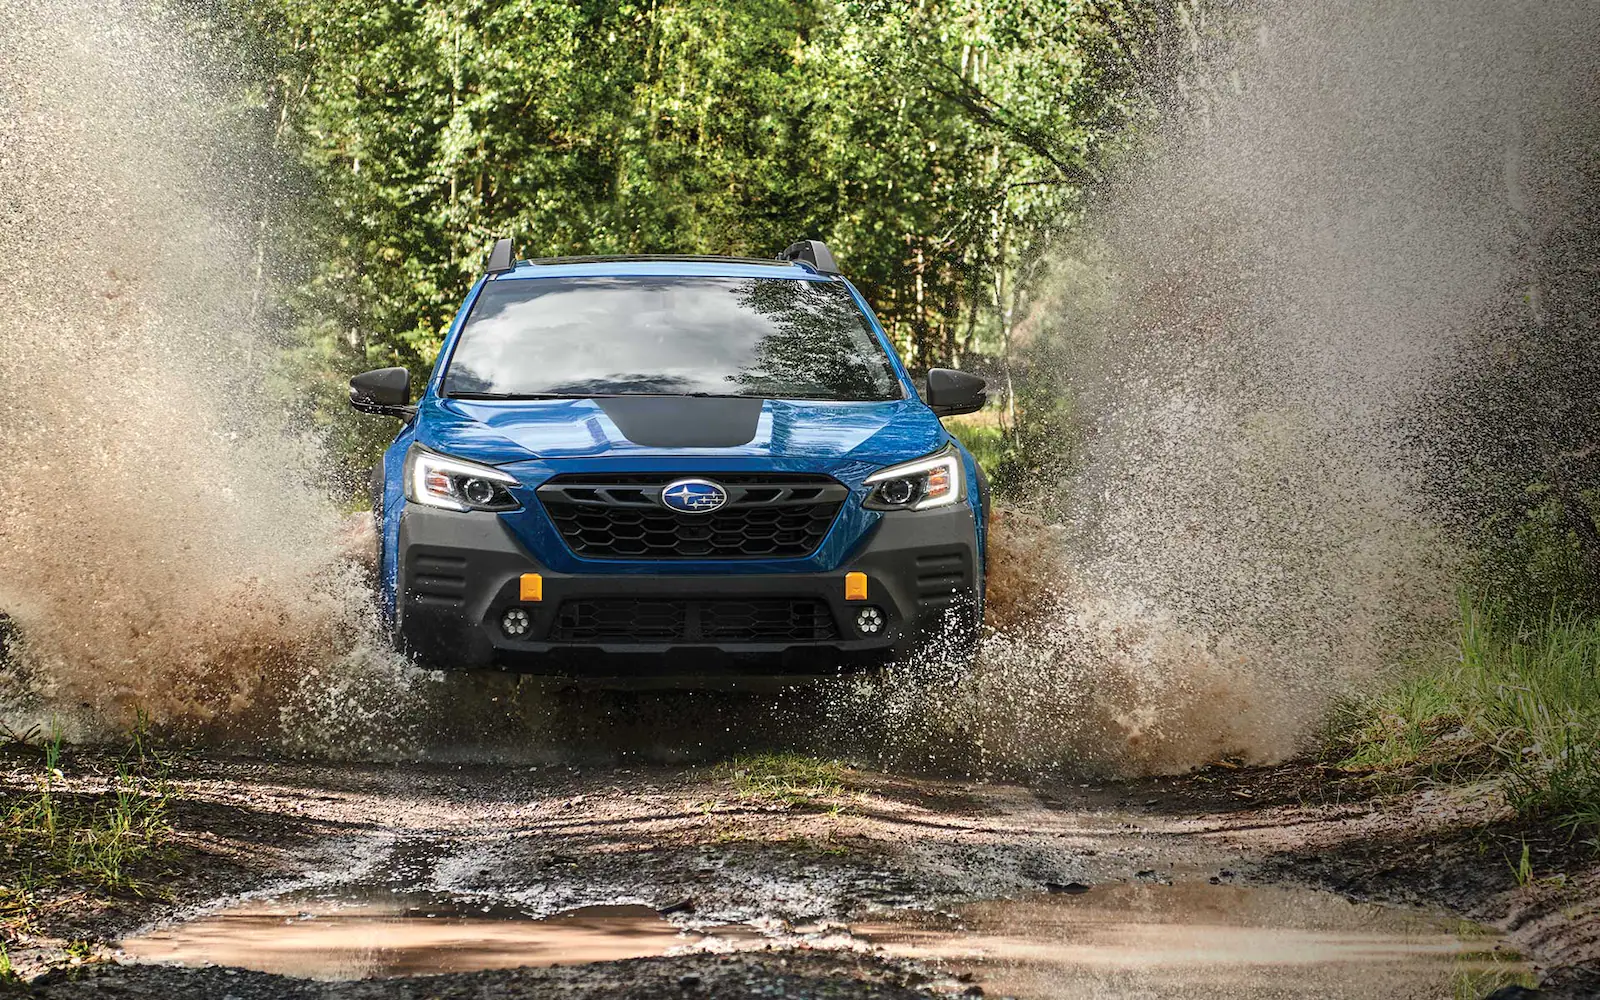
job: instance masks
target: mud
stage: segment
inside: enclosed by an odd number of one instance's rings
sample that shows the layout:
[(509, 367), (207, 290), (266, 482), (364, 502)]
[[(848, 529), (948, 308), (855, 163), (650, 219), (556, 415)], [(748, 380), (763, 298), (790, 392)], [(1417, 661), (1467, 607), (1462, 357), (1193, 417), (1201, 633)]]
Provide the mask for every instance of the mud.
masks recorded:
[(751, 950), (783, 943), (847, 952), (870, 948), (889, 957), (945, 969), (959, 982), (975, 981), (988, 991), (1027, 999), (1157, 992), (1167, 997), (1257, 996), (1362, 997), (1381, 987), (1394, 996), (1436, 996), (1460, 980), (1488, 986), (1530, 982), (1528, 965), (1483, 927), (1370, 905), (1351, 904), (1329, 893), (1188, 882), (1172, 884), (1123, 883), (966, 904), (947, 912), (907, 907), (862, 923), (823, 922), (763, 930), (748, 923), (683, 930), (670, 922), (689, 902), (661, 911), (638, 904), (590, 906), (539, 918), (481, 897), (396, 892), (303, 894), (242, 903), (120, 942), (119, 960), (192, 966), (219, 965), (319, 980), (348, 980), (583, 964), (686, 953)]
[[(1304, 765), (1268, 770), (1212, 769), (1192, 777), (1127, 783), (1009, 782), (848, 770), (836, 792), (785, 799), (741, 794), (728, 767), (614, 763), (329, 765), (269, 760), (186, 760), (172, 899), (127, 900), (88, 919), (68, 909), (8, 948), (20, 971), (35, 975), (61, 956), (65, 937), (88, 936), (102, 965), (52, 973), (33, 987), (41, 997), (80, 997), (118, 987), (133, 996), (215, 996), (222, 981), (233, 996), (665, 995), (949, 996), (977, 986), (992, 995), (1049, 996), (1038, 983), (1070, 983), (1089, 996), (1175, 995), (1176, 984), (1206, 985), (1205, 996), (1483, 996), (1497, 984), (1545, 977), (1568, 996), (1592, 995), (1582, 967), (1600, 952), (1600, 878), (1592, 858), (1540, 859), (1542, 875), (1564, 866), (1564, 882), (1518, 886), (1498, 853), (1495, 808), (1487, 797), (1414, 793), (1376, 798), (1343, 779)], [(285, 966), (273, 958), (280, 931), (305, 939), (340, 969)], [(230, 924), (253, 929), (251, 955), (228, 945)], [(386, 927), (375, 951), (358, 945), (364, 922)], [(165, 957), (219, 968), (171, 968), (131, 963)], [(537, 969), (560, 952), (567, 962), (640, 956)], [(312, 983), (302, 976), (389, 976)], [(494, 957), (498, 940), (519, 957)], [(289, 978), (243, 970), (271, 966)], [(346, 939), (323, 948), (315, 935)], [(423, 926), (396, 933), (394, 921)]]
[(987, 901), (959, 907), (954, 922), (914, 913), (890, 923), (852, 929), (893, 955), (940, 963), (978, 980), (988, 992), (1023, 998), (1158, 996), (1173, 998), (1252, 997), (1437, 997), (1469, 982), (1478, 991), (1529, 982), (1526, 966), (1484, 929), (1419, 914), (1351, 903), (1329, 893), (1187, 882), (1171, 884), (1119, 884), (1017, 901)]
[(286, 898), (246, 903), (120, 942), (119, 955), (133, 961), (185, 965), (223, 965), (302, 978), (341, 980), (586, 963), (664, 955), (679, 944), (679, 932), (654, 909), (639, 905), (591, 906), (540, 918), (480, 899), (389, 893), (330, 899)]

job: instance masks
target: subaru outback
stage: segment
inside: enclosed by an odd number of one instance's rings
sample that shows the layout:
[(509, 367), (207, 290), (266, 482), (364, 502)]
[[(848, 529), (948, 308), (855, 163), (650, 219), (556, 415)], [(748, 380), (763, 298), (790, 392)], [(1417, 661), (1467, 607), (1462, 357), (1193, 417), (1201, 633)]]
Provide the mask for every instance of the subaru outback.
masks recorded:
[(931, 369), (920, 394), (877, 319), (821, 241), (800, 241), (774, 259), (676, 256), (580, 257), (514, 261), (511, 241), (502, 239), (452, 322), (421, 397), (413, 404), (406, 368), (381, 369), (351, 379), (350, 405), (405, 421), (373, 475), (381, 602), (401, 648), (431, 668), (493, 668), (560, 676), (648, 679), (828, 675), (917, 655), (928, 642), (967, 656), (977, 640), (984, 591), (987, 482), (972, 456), (941, 424), (941, 416), (975, 411), (985, 403), (984, 380), (953, 369)]

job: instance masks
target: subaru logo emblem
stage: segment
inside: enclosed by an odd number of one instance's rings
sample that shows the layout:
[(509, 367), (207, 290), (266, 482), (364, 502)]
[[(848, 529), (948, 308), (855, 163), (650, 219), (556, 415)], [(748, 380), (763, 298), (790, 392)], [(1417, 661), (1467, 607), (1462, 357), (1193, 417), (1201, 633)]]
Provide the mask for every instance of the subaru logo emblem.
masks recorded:
[(729, 499), (725, 489), (716, 483), (701, 479), (685, 479), (670, 483), (661, 492), (661, 503), (671, 510), (687, 513), (709, 513), (723, 507)]

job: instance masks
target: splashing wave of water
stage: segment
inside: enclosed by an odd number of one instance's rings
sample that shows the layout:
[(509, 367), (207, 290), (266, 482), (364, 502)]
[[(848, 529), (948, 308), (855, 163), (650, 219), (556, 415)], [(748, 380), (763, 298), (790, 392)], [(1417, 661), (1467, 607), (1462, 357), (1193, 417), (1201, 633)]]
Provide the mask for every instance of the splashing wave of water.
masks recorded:
[[(1207, 106), (1159, 133), (1090, 214), (1089, 233), (1061, 255), (1049, 298), (1019, 332), (1037, 376), (1071, 407), (1056, 422), (1073, 429), (1077, 454), (1031, 485), (1029, 502), (1048, 509), (1054, 532), (1020, 517), (996, 529), (994, 594), (1009, 616), (975, 669), (942, 673), (923, 664), (866, 687), (859, 699), (888, 742), (946, 739), (994, 762), (1038, 767), (1073, 760), (1117, 771), (1178, 771), (1227, 754), (1273, 762), (1299, 749), (1337, 698), (1375, 680), (1410, 651), (1449, 640), (1457, 576), (1449, 538), (1452, 500), (1430, 489), (1429, 464), (1441, 461), (1452, 429), (1433, 402), (1464, 391), (1485, 336), (1525, 310), (1530, 199), (1554, 220), (1592, 158), (1593, 81), (1600, 78), (1600, 9), (1591, 4), (1375, 3), (1275, 4), (1248, 15), (1248, 40), (1232, 65), (1189, 67), (1186, 78)], [(1004, 564), (1019, 557), (1035, 568), (1021, 581)]]
[[(243, 175), (215, 128), (223, 113), (171, 27), (132, 7), (5, 0), (0, 6), (0, 157), (6, 219), (0, 234), (0, 284), (9, 292), (0, 327), (0, 605), (20, 624), (25, 643), (6, 690), (12, 721), (48, 711), (78, 736), (98, 736), (127, 724), (135, 706), (172, 730), (261, 736), (292, 719), (290, 739), (338, 744), (362, 725), (347, 699), (330, 715), (326, 674), (380, 671), (386, 682), (368, 691), (399, 690), (409, 681), (402, 669), (377, 653), (360, 571), (340, 556), (341, 520), (328, 498), (311, 485), (318, 454), (282, 428), (261, 388), (270, 357), (259, 316), (260, 276), (231, 204)], [(392, 708), (374, 696), (358, 717)]]

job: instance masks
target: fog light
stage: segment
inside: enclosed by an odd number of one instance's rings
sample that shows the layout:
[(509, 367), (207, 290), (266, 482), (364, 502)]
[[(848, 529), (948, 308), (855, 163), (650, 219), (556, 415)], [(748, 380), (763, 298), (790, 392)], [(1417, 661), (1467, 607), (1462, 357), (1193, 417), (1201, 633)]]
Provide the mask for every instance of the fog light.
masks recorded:
[(884, 616), (880, 609), (874, 606), (866, 606), (859, 611), (856, 617), (856, 627), (863, 635), (874, 635), (880, 632), (884, 626)]
[(508, 636), (517, 637), (527, 633), (531, 623), (530, 617), (524, 609), (518, 608), (511, 608), (504, 613), (502, 620), (502, 629)]

